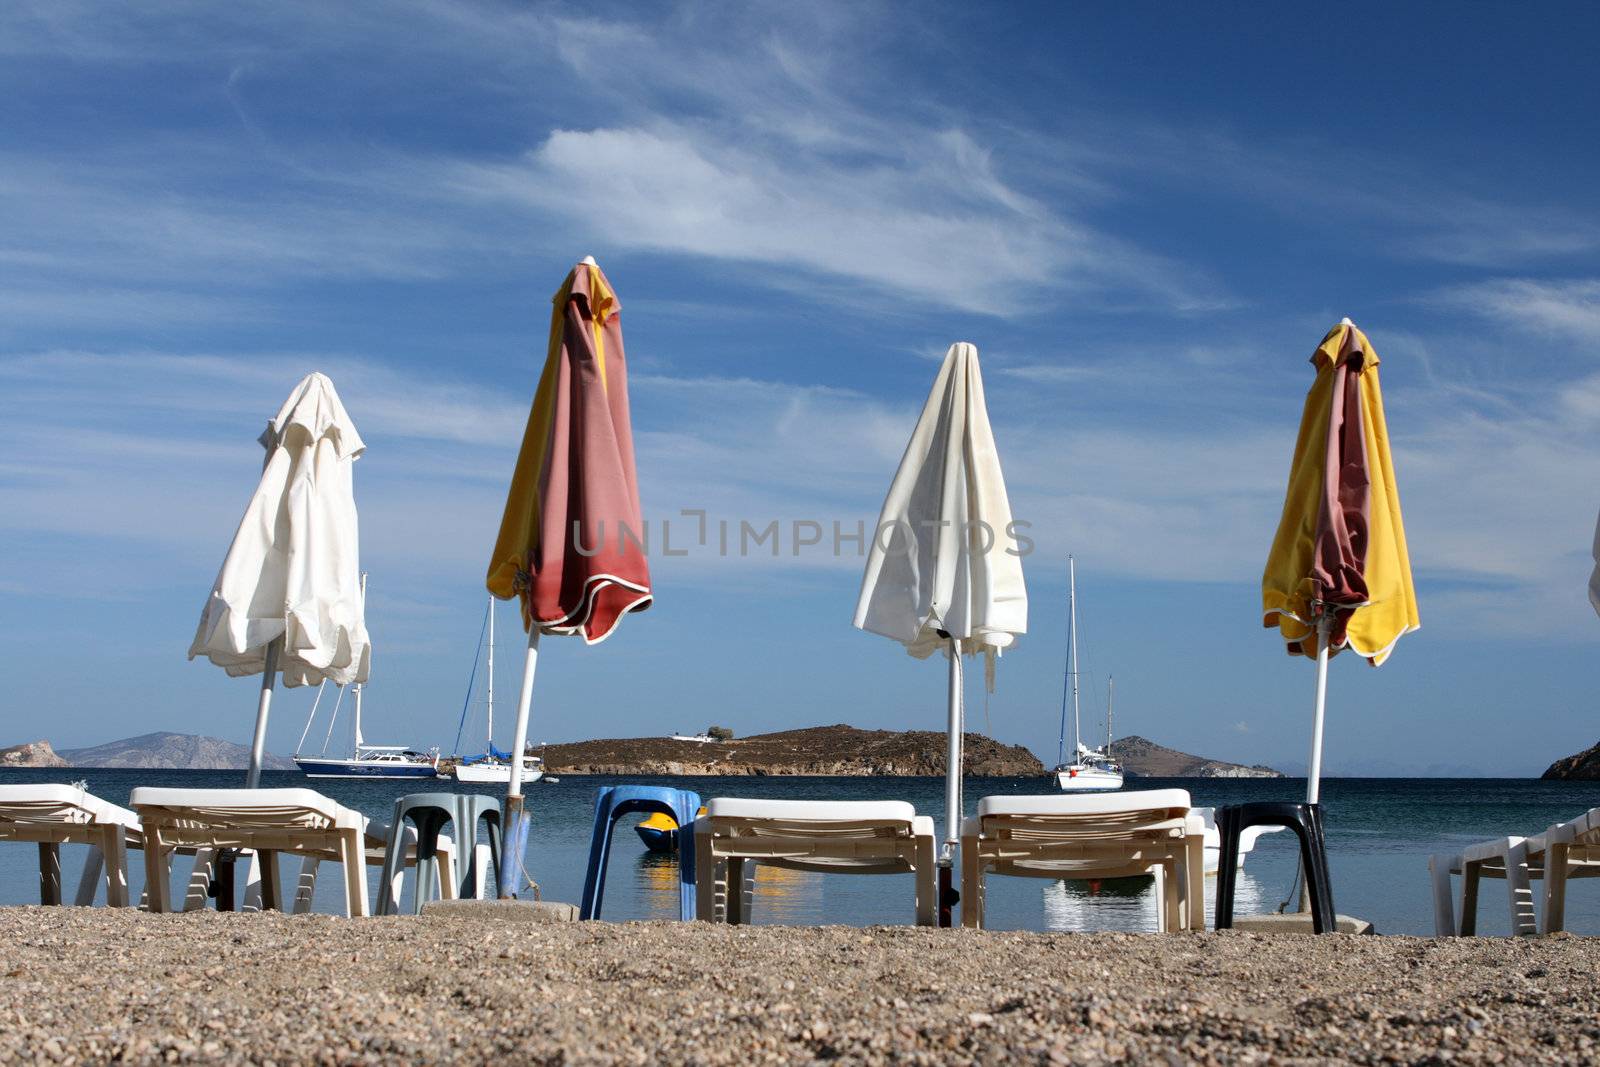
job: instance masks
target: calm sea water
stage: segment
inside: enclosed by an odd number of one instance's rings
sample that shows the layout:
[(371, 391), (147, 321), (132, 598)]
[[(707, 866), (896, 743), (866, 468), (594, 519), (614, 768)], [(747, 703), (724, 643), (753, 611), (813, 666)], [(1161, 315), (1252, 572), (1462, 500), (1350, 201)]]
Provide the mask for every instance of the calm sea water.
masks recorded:
[[(1384, 933), (1432, 934), (1432, 915), (1427, 856), (1508, 832), (1528, 834), (1600, 804), (1600, 783), (1527, 780), (1331, 779), (1323, 784), (1336, 905), (1341, 912), (1370, 920)], [(674, 785), (710, 796), (907, 800), (942, 825), (943, 781), (929, 778), (621, 778), (566, 776), (558, 784), (539, 783), (527, 791), (534, 822), (525, 863), (547, 899), (577, 902), (581, 894), (596, 789), (619, 781)], [(1156, 904), (1149, 885), (1100, 885), (1042, 879), (990, 878), (987, 912), (993, 928), (1035, 930), (1153, 930)], [(910, 876), (822, 876), (762, 868), (752, 920), (759, 923), (906, 923), (912, 919)], [(676, 917), (675, 861), (646, 853), (626, 819), (615, 834), (603, 916), (615, 920)], [(243, 784), (241, 771), (0, 770), (0, 783), (87, 780), (91, 793), (123, 805), (134, 786), (236, 787)], [(1292, 834), (1265, 836), (1246, 863), (1237, 912), (1272, 910), (1289, 894), (1296, 867)], [(265, 786), (311, 786), (346, 805), (387, 821), (395, 797), (419, 790), (416, 782), (306, 779), (297, 772), (266, 772)], [(1140, 779), (1139, 788), (1185, 787), (1199, 806), (1259, 799), (1300, 799), (1304, 783), (1291, 780)], [(33, 845), (0, 844), (0, 904), (37, 903), (37, 852)], [(1570, 930), (1600, 934), (1600, 887), (1581, 881), (1571, 885), (1566, 912)], [(1049, 793), (1044, 779), (970, 779), (965, 794), (970, 809), (982, 795)], [(1480, 932), (1507, 932), (1503, 882), (1487, 882), (1481, 895)], [(330, 873), (318, 885), (317, 911), (339, 911), (339, 879)], [(63, 849), (64, 883), (69, 895), (82, 861), (82, 849)], [(134, 891), (143, 883), (139, 853), (130, 853)]]

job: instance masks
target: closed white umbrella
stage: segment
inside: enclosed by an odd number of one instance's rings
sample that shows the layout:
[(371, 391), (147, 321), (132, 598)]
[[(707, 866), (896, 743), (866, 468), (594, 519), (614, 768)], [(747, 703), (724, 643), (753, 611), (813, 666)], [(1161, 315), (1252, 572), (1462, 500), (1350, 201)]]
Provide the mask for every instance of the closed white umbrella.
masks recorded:
[(961, 655), (985, 655), (987, 684), (992, 688), (994, 660), (1026, 630), (1027, 603), (1021, 560), (1013, 539), (1013, 520), (986, 406), (976, 346), (963, 342), (951, 345), (889, 490), (870, 549), (854, 620), (856, 627), (894, 639), (919, 659), (941, 650), (949, 657), (946, 835), (941, 857), (942, 894), (946, 899), (963, 810), (961, 792), (963, 717)]
[(271, 693), (278, 671), (289, 688), (330, 680), (338, 685), (367, 681), (371, 655), (360, 588), (357, 513), (353, 496), (352, 466), (365, 447), (328, 376), (313, 372), (298, 384), (259, 440), (266, 450), (264, 468), (202, 612), (188, 658), (204, 656), (233, 676), (264, 674), (246, 783), (252, 789), (259, 784)]

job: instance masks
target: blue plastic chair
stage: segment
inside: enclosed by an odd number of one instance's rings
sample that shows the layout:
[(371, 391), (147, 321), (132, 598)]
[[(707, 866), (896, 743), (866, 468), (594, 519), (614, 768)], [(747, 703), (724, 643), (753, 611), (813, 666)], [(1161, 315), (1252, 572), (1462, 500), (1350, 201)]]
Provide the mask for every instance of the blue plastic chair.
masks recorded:
[(625, 815), (637, 813), (663, 813), (675, 819), (680, 828), (679, 865), (680, 887), (680, 918), (687, 922), (695, 919), (695, 850), (689, 837), (701, 803), (698, 793), (669, 787), (637, 785), (604, 786), (597, 795), (590, 851), (580, 911), (580, 920), (598, 919), (601, 908), (612, 830), (617, 820)]

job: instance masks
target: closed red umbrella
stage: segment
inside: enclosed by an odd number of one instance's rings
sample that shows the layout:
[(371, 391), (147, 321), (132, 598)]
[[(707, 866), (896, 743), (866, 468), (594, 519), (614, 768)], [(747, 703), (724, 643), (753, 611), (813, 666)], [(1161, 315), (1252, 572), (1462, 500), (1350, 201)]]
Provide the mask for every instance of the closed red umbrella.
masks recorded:
[(554, 298), (548, 352), (532, 406), (486, 580), (489, 591), (501, 599), (519, 598), (529, 642), (514, 736), (506, 812), (506, 838), (500, 882), (503, 895), (511, 888), (526, 836), (521, 783), (540, 633), (581, 636), (588, 645), (611, 636), (626, 614), (646, 609), (652, 601), (631, 434), (620, 304), (608, 280), (591, 257), (574, 266)]

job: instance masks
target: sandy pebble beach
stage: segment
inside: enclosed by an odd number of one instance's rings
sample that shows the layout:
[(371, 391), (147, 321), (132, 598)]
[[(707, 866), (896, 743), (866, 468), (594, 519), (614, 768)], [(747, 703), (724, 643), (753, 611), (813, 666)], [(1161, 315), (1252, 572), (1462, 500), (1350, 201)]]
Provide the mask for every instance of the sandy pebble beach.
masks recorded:
[(737, 928), (671, 923), (512, 924), (438, 916), (351, 921), (332, 917), (201, 913), (160, 917), (115, 909), (0, 909), (0, 935), (7, 946), (0, 975), (0, 1062), (221, 1062), (298, 1063), (475, 1062), (637, 1064), (841, 1061), (855, 1063), (1593, 1062), (1600, 1057), (1600, 941), (1579, 938), (1434, 940), (1400, 937), (1266, 937), (1252, 934), (1056, 935), (879, 928)]

